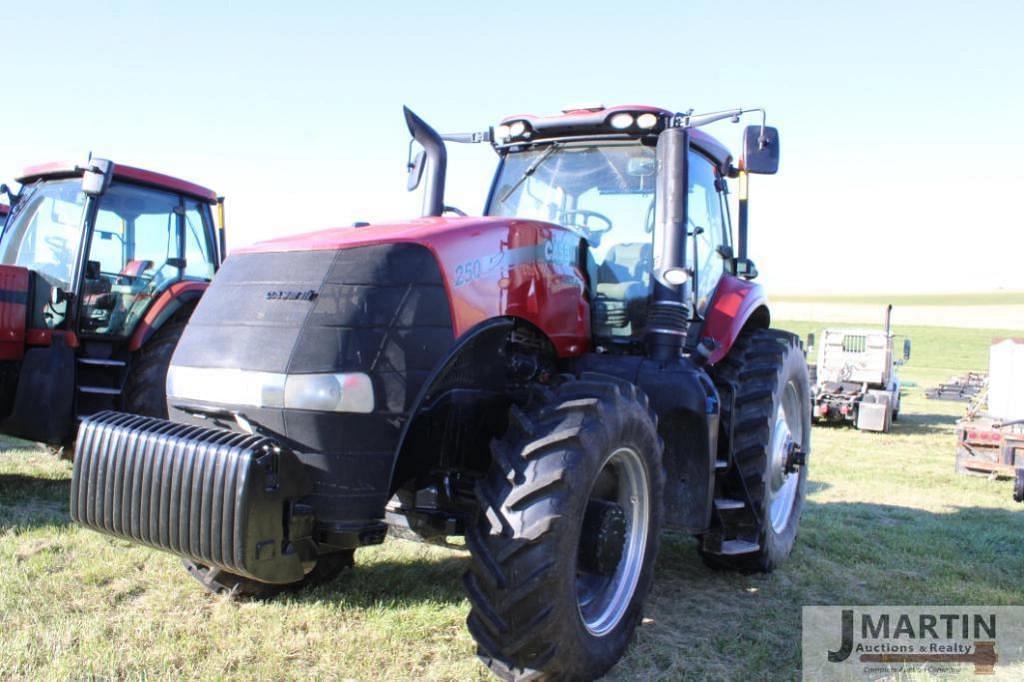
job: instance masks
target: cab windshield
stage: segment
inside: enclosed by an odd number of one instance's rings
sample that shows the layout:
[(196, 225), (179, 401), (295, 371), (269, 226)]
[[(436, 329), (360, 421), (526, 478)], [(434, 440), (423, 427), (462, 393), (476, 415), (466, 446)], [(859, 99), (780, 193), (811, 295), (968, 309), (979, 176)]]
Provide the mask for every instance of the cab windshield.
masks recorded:
[(651, 244), (654, 221), (654, 196), (656, 180), (655, 148), (633, 143), (606, 143), (568, 144), (508, 154), (502, 163), (487, 214), (494, 216), (514, 216), (551, 222), (579, 231), (588, 241), (591, 253), (600, 265), (618, 246)]
[(588, 244), (588, 275), (592, 288), (592, 313), (595, 334), (604, 338), (634, 339), (644, 326), (653, 259), (653, 234), (655, 218), (656, 153), (654, 148), (636, 142), (559, 143), (539, 149), (507, 154), (501, 165), (487, 212), (491, 216), (514, 216), (551, 222), (578, 231)]
[(31, 268), (44, 277), (51, 286), (70, 289), (82, 234), (85, 202), (80, 178), (42, 183), (27, 187), (23, 191), (24, 195), (12, 212), (0, 243), (0, 263)]

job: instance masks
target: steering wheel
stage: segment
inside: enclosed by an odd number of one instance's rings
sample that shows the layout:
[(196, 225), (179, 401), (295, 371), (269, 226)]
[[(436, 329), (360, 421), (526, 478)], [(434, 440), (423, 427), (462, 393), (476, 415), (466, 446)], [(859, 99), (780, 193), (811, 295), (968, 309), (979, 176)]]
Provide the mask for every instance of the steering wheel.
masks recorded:
[[(574, 227), (582, 231), (588, 240), (595, 239), (599, 242), (600, 236), (610, 231), (613, 225), (612, 220), (603, 214), (596, 211), (584, 209), (566, 210), (562, 215), (562, 220), (564, 224)], [(592, 225), (592, 221), (596, 221), (600, 225)]]

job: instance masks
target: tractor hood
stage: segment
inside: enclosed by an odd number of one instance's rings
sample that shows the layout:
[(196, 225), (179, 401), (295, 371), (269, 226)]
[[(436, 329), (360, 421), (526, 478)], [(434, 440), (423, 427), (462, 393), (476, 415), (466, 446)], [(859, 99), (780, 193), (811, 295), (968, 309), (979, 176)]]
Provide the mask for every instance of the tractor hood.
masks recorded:
[(514, 225), (528, 222), (559, 230), (565, 230), (557, 225), (510, 219), (503, 217), (426, 217), (406, 221), (376, 224), (359, 227), (332, 228), (274, 239), (237, 249), (233, 253), (257, 253), (299, 251), (333, 250), (386, 243), (409, 242), (428, 244), (453, 236), (460, 238), (471, 238), (483, 231), (498, 228), (510, 229)]
[(525, 318), (547, 332), (560, 355), (574, 355), (584, 352), (589, 329), (589, 309), (585, 300), (585, 256), (580, 235), (566, 228), (550, 223), (506, 217), (426, 217), (407, 221), (354, 228), (336, 228), (280, 238), (237, 249), (228, 260), (262, 254), (333, 251), (398, 244), (417, 244), (430, 252), (440, 269), (441, 279), (451, 307), (453, 330), (457, 338), (483, 320), (502, 315), (513, 315)]
[[(459, 341), (481, 323), (499, 316), (525, 319), (544, 332), (561, 355), (581, 354), (588, 348), (589, 316), (585, 282), (580, 267), (580, 237), (558, 225), (505, 218), (427, 218), (400, 224), (330, 230), (280, 239), (237, 250), (225, 262), (192, 315), (173, 356), (167, 384), (171, 417), (178, 422), (194, 421), (195, 410), (237, 411), (288, 440), (303, 462), (312, 467), (318, 515), (331, 519), (333, 505), (338, 505), (337, 517), (374, 519), (384, 504), (394, 451), (422, 387)], [(354, 472), (347, 492), (330, 487), (337, 471)]]

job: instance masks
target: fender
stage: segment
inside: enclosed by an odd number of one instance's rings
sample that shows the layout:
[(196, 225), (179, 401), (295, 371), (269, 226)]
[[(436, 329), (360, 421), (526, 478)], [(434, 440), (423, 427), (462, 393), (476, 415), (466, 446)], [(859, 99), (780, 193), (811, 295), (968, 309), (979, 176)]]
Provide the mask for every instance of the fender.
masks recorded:
[(156, 332), (160, 327), (184, 306), (198, 301), (209, 285), (207, 281), (181, 281), (173, 284), (159, 295), (147, 311), (131, 336), (128, 346), (129, 351), (134, 352), (140, 349)]
[[(430, 439), (430, 435), (417, 432), (419, 417), (437, 407), (439, 398), (452, 391), (463, 392), (460, 408), (474, 413), (484, 408), (489, 394), (507, 395), (508, 390), (502, 390), (512, 379), (511, 360), (504, 351), (515, 334), (536, 339), (543, 348), (540, 353), (553, 361), (556, 353), (553, 341), (528, 320), (511, 316), (500, 316), (483, 321), (464, 333), (440, 361), (425, 382), (416, 398), (408, 420), (401, 431), (394, 453), (390, 484), (391, 495), (412, 473), (418, 473), (423, 464), (431, 464), (421, 460), (436, 456), (436, 449), (426, 444), (425, 451), (431, 454), (424, 457), (422, 448)], [(483, 451), (487, 450), (487, 430), (482, 423), (475, 423), (472, 430), (484, 436)], [(484, 362), (473, 354), (486, 355)]]
[[(21, 360), (24, 355), (30, 280), (29, 271), (25, 268), (13, 266), (0, 266), (0, 360)], [(0, 223), (4, 215), (0, 214)]]
[(766, 328), (770, 326), (770, 316), (767, 297), (761, 285), (731, 275), (725, 274), (721, 279), (705, 312), (705, 321), (700, 333), (700, 339), (712, 339), (716, 345), (708, 360), (712, 364), (716, 363), (726, 356), (740, 333), (749, 322), (758, 328)]

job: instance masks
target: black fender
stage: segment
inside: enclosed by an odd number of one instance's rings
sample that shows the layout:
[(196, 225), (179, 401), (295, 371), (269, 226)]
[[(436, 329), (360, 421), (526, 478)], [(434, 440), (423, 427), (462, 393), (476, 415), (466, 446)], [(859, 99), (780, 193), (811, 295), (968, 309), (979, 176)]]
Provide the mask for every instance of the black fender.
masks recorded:
[(505, 429), (508, 410), (518, 391), (543, 371), (553, 369), (554, 345), (534, 324), (520, 318), (508, 316), (492, 318), (478, 324), (462, 336), (433, 370), (417, 396), (396, 448), (390, 488), (392, 494), (409, 481), (425, 474), (433, 468), (485, 470), (489, 457), (489, 440)]
[(710, 523), (714, 492), (715, 466), (719, 429), (720, 403), (716, 388), (704, 370), (685, 358), (663, 363), (646, 357), (603, 354), (586, 354), (574, 362), (574, 371), (603, 373), (622, 378), (634, 383), (646, 393), (659, 422), (658, 429), (664, 444), (663, 460), (666, 476), (664, 522), (669, 527), (691, 533), (704, 532)]

